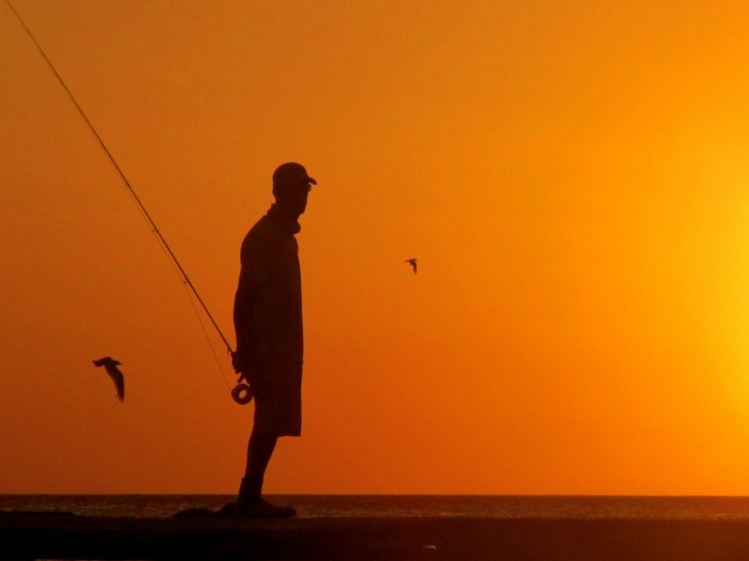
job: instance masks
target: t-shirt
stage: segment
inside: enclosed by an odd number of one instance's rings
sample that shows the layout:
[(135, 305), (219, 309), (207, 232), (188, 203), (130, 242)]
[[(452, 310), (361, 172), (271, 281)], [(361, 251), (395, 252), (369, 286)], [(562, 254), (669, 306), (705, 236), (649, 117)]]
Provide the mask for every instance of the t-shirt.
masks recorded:
[(299, 231), (299, 225), (274, 205), (252, 228), (244, 238), (241, 248), (241, 271), (235, 301), (234, 315), (238, 349), (255, 349), (259, 340), (268, 346), (268, 351), (303, 362), (303, 334), (301, 276), (297, 242), (294, 234)]

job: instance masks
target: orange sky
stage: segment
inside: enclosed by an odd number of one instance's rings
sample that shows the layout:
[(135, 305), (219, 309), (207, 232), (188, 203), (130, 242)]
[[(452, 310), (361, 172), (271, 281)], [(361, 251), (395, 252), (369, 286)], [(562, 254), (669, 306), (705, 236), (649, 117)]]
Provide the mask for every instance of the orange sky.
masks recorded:
[[(749, 105), (749, 42), (745, 30), (749, 5), (742, 1), (333, 2), (13, 1), (126, 174), (225, 333), (233, 340), (231, 314), (241, 238), (271, 203), (270, 175), (281, 161), (300, 160), (317, 180), (300, 235), (306, 338), (303, 438), (282, 440), (268, 472), (266, 490), (273, 493), (749, 494)], [(226, 388), (236, 380), (217, 335), (210, 332), (222, 373), (178, 278), (103, 152), (6, 4), (0, 3), (0, 362), (0, 493), (234, 493), (242, 473), (252, 408), (234, 405)], [(123, 361), (127, 399), (119, 405), (110, 381), (89, 362), (106, 354)], [(417, 277), (402, 260), (419, 258)]]

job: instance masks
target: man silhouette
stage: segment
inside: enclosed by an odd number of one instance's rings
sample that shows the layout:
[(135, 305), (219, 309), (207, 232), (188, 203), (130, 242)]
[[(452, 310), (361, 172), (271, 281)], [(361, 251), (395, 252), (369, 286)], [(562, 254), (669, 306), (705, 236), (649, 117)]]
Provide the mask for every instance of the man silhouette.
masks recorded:
[(243, 240), (241, 248), (241, 270), (234, 305), (234, 321), (238, 348), (233, 355), (233, 365), (241, 380), (246, 379), (252, 388), (255, 402), (254, 423), (248, 446), (246, 469), (234, 508), (235, 516), (254, 518), (287, 518), (295, 515), (294, 508), (272, 505), (261, 496), (265, 471), (280, 436), (299, 436), (301, 432), (301, 393), (303, 350), (303, 333), (301, 287), (301, 274), (295, 235), (301, 230), (297, 219), (305, 211), (311, 184), (317, 183), (299, 163), (287, 163), (278, 167), (273, 174), (273, 193), (275, 200), (270, 209), (251, 229)]

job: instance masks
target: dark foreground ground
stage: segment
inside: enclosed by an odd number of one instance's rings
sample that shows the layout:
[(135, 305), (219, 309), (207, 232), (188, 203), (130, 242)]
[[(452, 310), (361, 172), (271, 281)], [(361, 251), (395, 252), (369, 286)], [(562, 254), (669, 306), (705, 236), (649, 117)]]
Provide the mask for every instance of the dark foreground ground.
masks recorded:
[(405, 561), (422, 559), (468, 561), (562, 560), (577, 561), (596, 560), (689, 561), (749, 560), (749, 521), (615, 520), (456, 518), (303, 518), (275, 522), (216, 519), (147, 519), (90, 517), (61, 514), (7, 513), (0, 513), (0, 559), (98, 559), (305, 560)]

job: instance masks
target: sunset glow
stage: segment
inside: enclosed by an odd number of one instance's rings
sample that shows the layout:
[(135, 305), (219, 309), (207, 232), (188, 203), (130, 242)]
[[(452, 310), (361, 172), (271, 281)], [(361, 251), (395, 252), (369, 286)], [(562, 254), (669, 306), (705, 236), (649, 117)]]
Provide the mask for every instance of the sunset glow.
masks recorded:
[[(303, 437), (281, 441), (266, 480), (268, 493), (651, 494), (749, 494), (749, 68), (746, 1), (407, 2), (168, 2), (12, 0), (112, 152), (230, 341), (241, 239), (271, 203), (271, 172), (282, 161), (300, 161), (316, 180), (298, 238), (303, 278), (305, 333)], [(232, 403), (227, 386), (237, 381), (220, 340), (201, 313), (211, 348), (185, 289), (104, 153), (9, 8), (0, 2), (0, 339), (0, 493), (234, 493), (242, 471), (252, 409)], [(107, 355), (121, 360), (128, 398), (117, 403), (111, 381), (90, 360)], [(417, 276), (404, 260), (418, 257)]]

